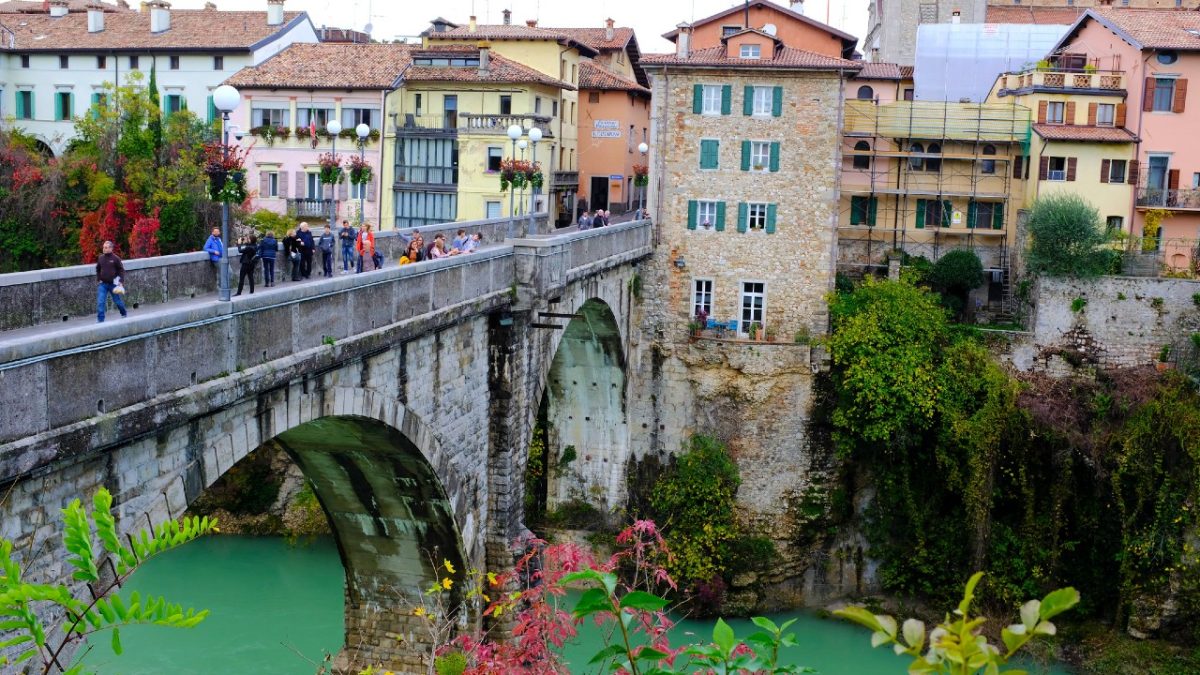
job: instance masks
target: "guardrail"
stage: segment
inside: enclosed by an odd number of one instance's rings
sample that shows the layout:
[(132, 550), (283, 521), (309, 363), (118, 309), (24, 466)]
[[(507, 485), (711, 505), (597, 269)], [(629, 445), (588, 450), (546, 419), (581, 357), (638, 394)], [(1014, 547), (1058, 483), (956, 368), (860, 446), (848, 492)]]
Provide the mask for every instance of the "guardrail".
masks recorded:
[(1137, 205), (1141, 207), (1188, 210), (1200, 209), (1200, 189), (1173, 189), (1151, 188), (1139, 188), (1137, 192)]

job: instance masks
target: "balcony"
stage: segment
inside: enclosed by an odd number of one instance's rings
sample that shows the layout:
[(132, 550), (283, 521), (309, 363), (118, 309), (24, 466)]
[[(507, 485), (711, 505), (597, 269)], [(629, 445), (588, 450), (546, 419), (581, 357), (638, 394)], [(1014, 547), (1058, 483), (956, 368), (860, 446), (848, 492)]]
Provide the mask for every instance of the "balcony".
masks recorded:
[(454, 136), (458, 134), (458, 117), (454, 114), (423, 115), (405, 114), (402, 120), (399, 120), (396, 129), (397, 134), (411, 136)]
[(541, 130), (544, 138), (553, 138), (551, 127), (551, 117), (539, 115), (526, 115), (482, 114), (462, 113), (457, 116), (459, 133), (505, 136), (508, 128), (513, 125), (519, 126), (526, 132), (535, 126)]
[(287, 214), (292, 217), (297, 218), (312, 218), (325, 219), (329, 218), (333, 208), (335, 208), (336, 202), (330, 199), (287, 199)]
[(1137, 207), (1150, 209), (1159, 208), (1171, 210), (1200, 210), (1200, 189), (1176, 189), (1146, 188), (1138, 188), (1137, 195)]
[(553, 190), (559, 190), (566, 189), (570, 190), (577, 189), (579, 182), (579, 173), (576, 171), (555, 171), (552, 175), (550, 188)]
[(1042, 69), (1036, 69), (1017, 73), (1007, 73), (1000, 76), (1000, 90), (1010, 92), (1052, 91), (1057, 92), (1105, 92), (1122, 93), (1125, 89), (1124, 71), (1089, 71)]

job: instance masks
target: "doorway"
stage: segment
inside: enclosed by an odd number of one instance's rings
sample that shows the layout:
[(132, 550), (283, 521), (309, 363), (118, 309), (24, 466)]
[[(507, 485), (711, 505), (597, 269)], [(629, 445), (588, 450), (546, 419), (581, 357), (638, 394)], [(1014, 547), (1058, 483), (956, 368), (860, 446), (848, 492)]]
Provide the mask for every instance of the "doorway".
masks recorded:
[(598, 209), (603, 209), (607, 210), (609, 206), (608, 176), (593, 176), (590, 180), (590, 189), (591, 198), (589, 206), (593, 212)]
[(1167, 205), (1167, 181), (1169, 173), (1169, 165), (1170, 157), (1166, 155), (1149, 155), (1145, 200), (1148, 205)]

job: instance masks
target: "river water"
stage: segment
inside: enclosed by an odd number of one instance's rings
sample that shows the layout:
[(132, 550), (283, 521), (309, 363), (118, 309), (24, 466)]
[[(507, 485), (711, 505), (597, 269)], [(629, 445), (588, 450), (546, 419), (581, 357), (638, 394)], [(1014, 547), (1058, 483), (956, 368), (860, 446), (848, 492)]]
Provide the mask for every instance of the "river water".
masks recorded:
[[(307, 545), (289, 546), (283, 539), (266, 537), (216, 536), (202, 539), (149, 562), (131, 578), (126, 590), (165, 596), (172, 602), (211, 610), (210, 616), (196, 628), (184, 630), (147, 626), (130, 627), (121, 631), (124, 655), (114, 657), (106, 636), (85, 655), (86, 664), (106, 675), (309, 675), (316, 671), (315, 663), (341, 647), (343, 635), (343, 571), (333, 542), (324, 538)], [(786, 652), (797, 663), (807, 665), (826, 675), (899, 675), (908, 663), (885, 649), (870, 649), (868, 632), (837, 621), (820, 619), (808, 612), (770, 616), (777, 622), (797, 617), (793, 628), (800, 646)], [(684, 621), (677, 625), (674, 642), (705, 641), (711, 637), (712, 622)], [(594, 630), (567, 649), (568, 661), (583, 664), (599, 647), (600, 636)], [(749, 621), (731, 621), (740, 637), (756, 630)], [(1031, 671), (1065, 675), (1066, 670), (1035, 670)]]

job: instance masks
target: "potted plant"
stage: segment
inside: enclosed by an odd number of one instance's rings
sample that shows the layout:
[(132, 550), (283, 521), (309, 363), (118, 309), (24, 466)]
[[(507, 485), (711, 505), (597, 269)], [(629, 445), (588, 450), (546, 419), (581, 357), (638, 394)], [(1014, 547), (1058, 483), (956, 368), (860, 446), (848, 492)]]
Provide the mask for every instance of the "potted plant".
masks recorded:
[(634, 174), (634, 187), (645, 187), (649, 185), (648, 166), (646, 165), (635, 164), (633, 168)]
[(246, 150), (239, 146), (229, 146), (218, 143), (210, 143), (204, 147), (205, 172), (209, 180), (209, 197), (215, 201), (226, 203), (243, 203), (247, 197), (244, 162)]
[(369, 182), (373, 175), (371, 166), (362, 158), (356, 155), (352, 155), (349, 162), (349, 175), (351, 184), (356, 185), (363, 185)]
[(768, 328), (765, 330), (766, 338), (766, 342), (774, 342), (776, 335), (774, 328)]
[(344, 173), (340, 158), (331, 152), (320, 155), (319, 160), (320, 169), (319, 176), (319, 182), (324, 185), (333, 185), (341, 183)]
[(748, 331), (750, 341), (757, 341), (759, 332), (759, 324), (756, 322), (752, 322), (750, 325)]
[(700, 335), (701, 325), (697, 320), (693, 320), (688, 323), (689, 336), (694, 339)]
[(531, 184), (534, 174), (538, 174), (540, 182), (540, 172), (536, 170), (532, 162), (524, 160), (512, 159), (501, 161), (500, 181), (502, 193), (511, 188), (515, 190), (523, 189), (527, 184)]

